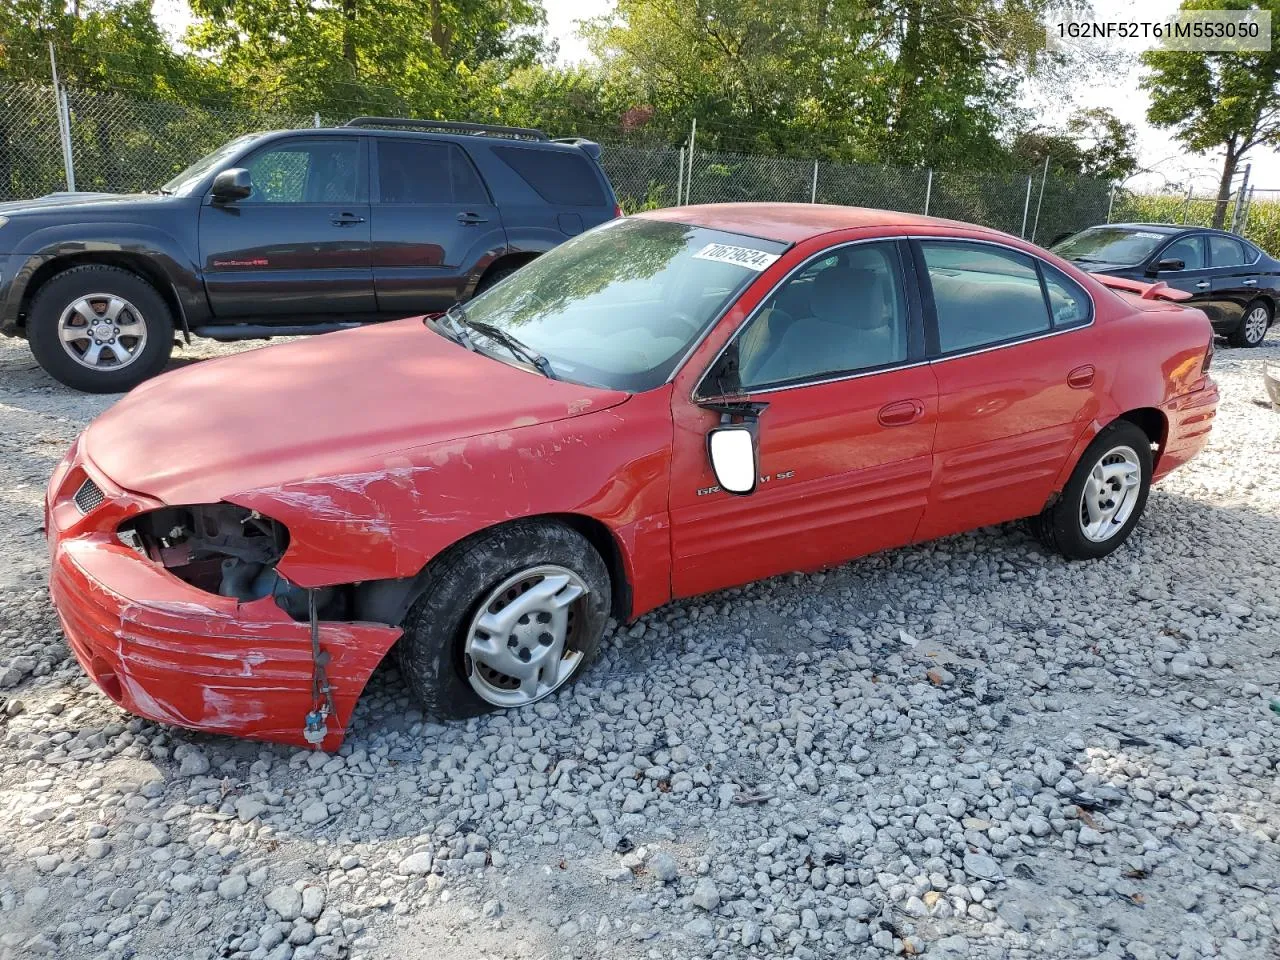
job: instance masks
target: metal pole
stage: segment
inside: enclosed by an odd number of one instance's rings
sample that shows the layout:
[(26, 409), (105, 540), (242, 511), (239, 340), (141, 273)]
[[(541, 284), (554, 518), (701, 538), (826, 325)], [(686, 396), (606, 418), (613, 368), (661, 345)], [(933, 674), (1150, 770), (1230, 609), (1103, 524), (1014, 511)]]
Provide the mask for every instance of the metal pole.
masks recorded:
[(1029, 212), (1029, 205), (1032, 189), (1033, 177), (1028, 174), (1026, 196), (1024, 203), (1024, 214), (1020, 233), (1020, 237), (1026, 239), (1026, 231)]
[(61, 89), (59, 82), (54, 45), (50, 40), (48, 44), (51, 66), (51, 70), (59, 134), (64, 163), (64, 173), (68, 192), (75, 192), (74, 164), (70, 132), (69, 109), (65, 96)]
[(690, 204), (692, 180), (694, 163), (694, 152), (696, 140), (696, 116), (691, 121), (691, 131), (689, 144), (688, 163), (688, 173), (685, 185), (685, 204)]
[(1042, 182), (1037, 205), (1037, 209), (1030, 239), (1034, 244), (1037, 231), (1047, 180), (1047, 175), (1049, 167), (1050, 158), (1047, 154), (1044, 169), (1042, 176)]
[(926, 193), (924, 203), (924, 209), (923, 214), (928, 217), (930, 205), (933, 175), (933, 171), (930, 167), (927, 172)]
[(1237, 193), (1235, 207), (1230, 228), (1231, 232), (1238, 233), (1241, 225), (1240, 220), (1242, 209), (1249, 183), (1251, 168), (1251, 164), (1247, 163), (1245, 167), (1241, 185)]
[(1106, 223), (1110, 223), (1112, 219), (1114, 202), (1117, 186), (1113, 184), (1110, 191), (1107, 215)]
[(1241, 219), (1240, 232), (1240, 236), (1246, 236), (1248, 229), (1248, 220), (1252, 205), (1256, 189), (1254, 186), (1250, 186), (1245, 202), (1244, 212)]
[(313, 125), (315, 128), (319, 128), (322, 126), (320, 114), (317, 110), (314, 114), (314, 118)]
[(1192, 198), (1193, 184), (1188, 187), (1187, 194), (1181, 214), (1180, 220), (1180, 224), (1185, 224), (1189, 209), (1189, 206)]
[(678, 161), (678, 174), (677, 187), (676, 206), (683, 205), (684, 174), (685, 172), (685, 149), (682, 145), (679, 150)]
[(811, 194), (811, 203), (816, 203), (816, 195), (818, 179), (819, 165), (819, 161), (815, 160), (814, 163)]

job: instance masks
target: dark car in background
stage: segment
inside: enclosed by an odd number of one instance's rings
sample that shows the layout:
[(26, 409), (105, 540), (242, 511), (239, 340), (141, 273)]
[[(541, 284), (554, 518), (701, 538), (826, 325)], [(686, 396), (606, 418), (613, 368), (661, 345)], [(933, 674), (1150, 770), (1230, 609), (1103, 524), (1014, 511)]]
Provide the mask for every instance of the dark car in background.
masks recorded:
[(97, 393), (126, 390), (163, 369), (177, 334), (231, 340), (316, 333), (445, 309), (482, 291), (557, 244), (620, 214), (615, 195), (599, 163), (600, 146), (582, 139), (553, 140), (537, 129), (361, 116), (342, 127), (257, 133), (238, 138), (197, 162), (156, 191), (144, 194), (60, 194), (0, 205), (0, 333), (26, 337), (39, 364), (62, 384)]
[(1149, 282), (1158, 281), (1192, 295), (1186, 303), (1205, 311), (1215, 332), (1227, 338), (1232, 345), (1254, 347), (1262, 343), (1274, 318), (1280, 297), (1280, 263), (1250, 242), (1226, 231), (1164, 224), (1123, 223), (1094, 226), (1054, 243), (1051, 250), (1087, 271)]

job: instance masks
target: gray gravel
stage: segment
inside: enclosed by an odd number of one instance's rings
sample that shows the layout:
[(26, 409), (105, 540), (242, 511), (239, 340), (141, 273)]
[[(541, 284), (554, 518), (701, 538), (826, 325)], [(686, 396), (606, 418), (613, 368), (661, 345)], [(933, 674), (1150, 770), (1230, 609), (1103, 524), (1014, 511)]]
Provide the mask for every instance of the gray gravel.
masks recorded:
[[(91, 688), (67, 653), (48, 604), (39, 506), (45, 478), (79, 429), (112, 400), (75, 394), (46, 380), (20, 343), (0, 342), (0, 492), (6, 504), (0, 588), (0, 957), (130, 958), (773, 957), (874, 958), (896, 953), (948, 957), (1275, 958), (1280, 924), (1280, 719), (1267, 705), (1280, 691), (1280, 605), (1275, 558), (1280, 548), (1280, 417), (1262, 403), (1261, 362), (1280, 350), (1220, 351), (1215, 366), (1224, 401), (1210, 451), (1155, 491), (1134, 540), (1106, 562), (1072, 565), (1048, 556), (1016, 525), (865, 559), (822, 575), (788, 577), (664, 608), (608, 638), (601, 661), (573, 690), (526, 711), (445, 727), (426, 721), (389, 665), (377, 674), (356, 714), (356, 729), (336, 757), (193, 734), (127, 717)], [(226, 351), (204, 343), (187, 356)]]

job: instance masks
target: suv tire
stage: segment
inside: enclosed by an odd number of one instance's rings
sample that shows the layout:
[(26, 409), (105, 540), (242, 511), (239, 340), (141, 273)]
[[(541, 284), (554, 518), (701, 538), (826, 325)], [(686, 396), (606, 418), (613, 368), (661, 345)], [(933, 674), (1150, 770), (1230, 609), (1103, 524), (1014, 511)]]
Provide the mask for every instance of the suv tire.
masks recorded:
[(122, 393), (160, 372), (168, 361), (173, 348), (174, 322), (169, 307), (154, 286), (131, 271), (104, 264), (85, 264), (60, 272), (38, 288), (27, 316), (27, 335), (30, 347), (39, 365), (57, 381), (75, 389), (92, 393)]

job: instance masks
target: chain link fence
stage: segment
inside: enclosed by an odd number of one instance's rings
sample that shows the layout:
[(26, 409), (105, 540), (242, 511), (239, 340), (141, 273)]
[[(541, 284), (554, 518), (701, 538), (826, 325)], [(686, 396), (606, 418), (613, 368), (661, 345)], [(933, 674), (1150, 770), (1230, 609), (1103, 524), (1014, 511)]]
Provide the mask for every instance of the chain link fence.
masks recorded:
[[(811, 202), (862, 206), (925, 214), (987, 225), (1047, 245), (1062, 235), (1101, 222), (1143, 221), (1209, 225), (1214, 214), (1215, 200), (1187, 195), (1147, 195), (1118, 191), (1105, 181), (1026, 174), (930, 170), (712, 151), (630, 139), (604, 141), (602, 163), (626, 212), (689, 203), (748, 201)], [(322, 119), (263, 109), (227, 109), (145, 100), (118, 93), (65, 90), (67, 134), (65, 148), (60, 128), (58, 98), (50, 86), (0, 83), (0, 200), (26, 199), (69, 188), (64, 164), (69, 149), (75, 189), (82, 191), (127, 192), (156, 189), (194, 161), (234, 137), (257, 130), (307, 127)], [(1269, 249), (1280, 249), (1280, 191), (1250, 191), (1238, 216), (1240, 232)], [(1227, 222), (1236, 214), (1233, 199)]]

